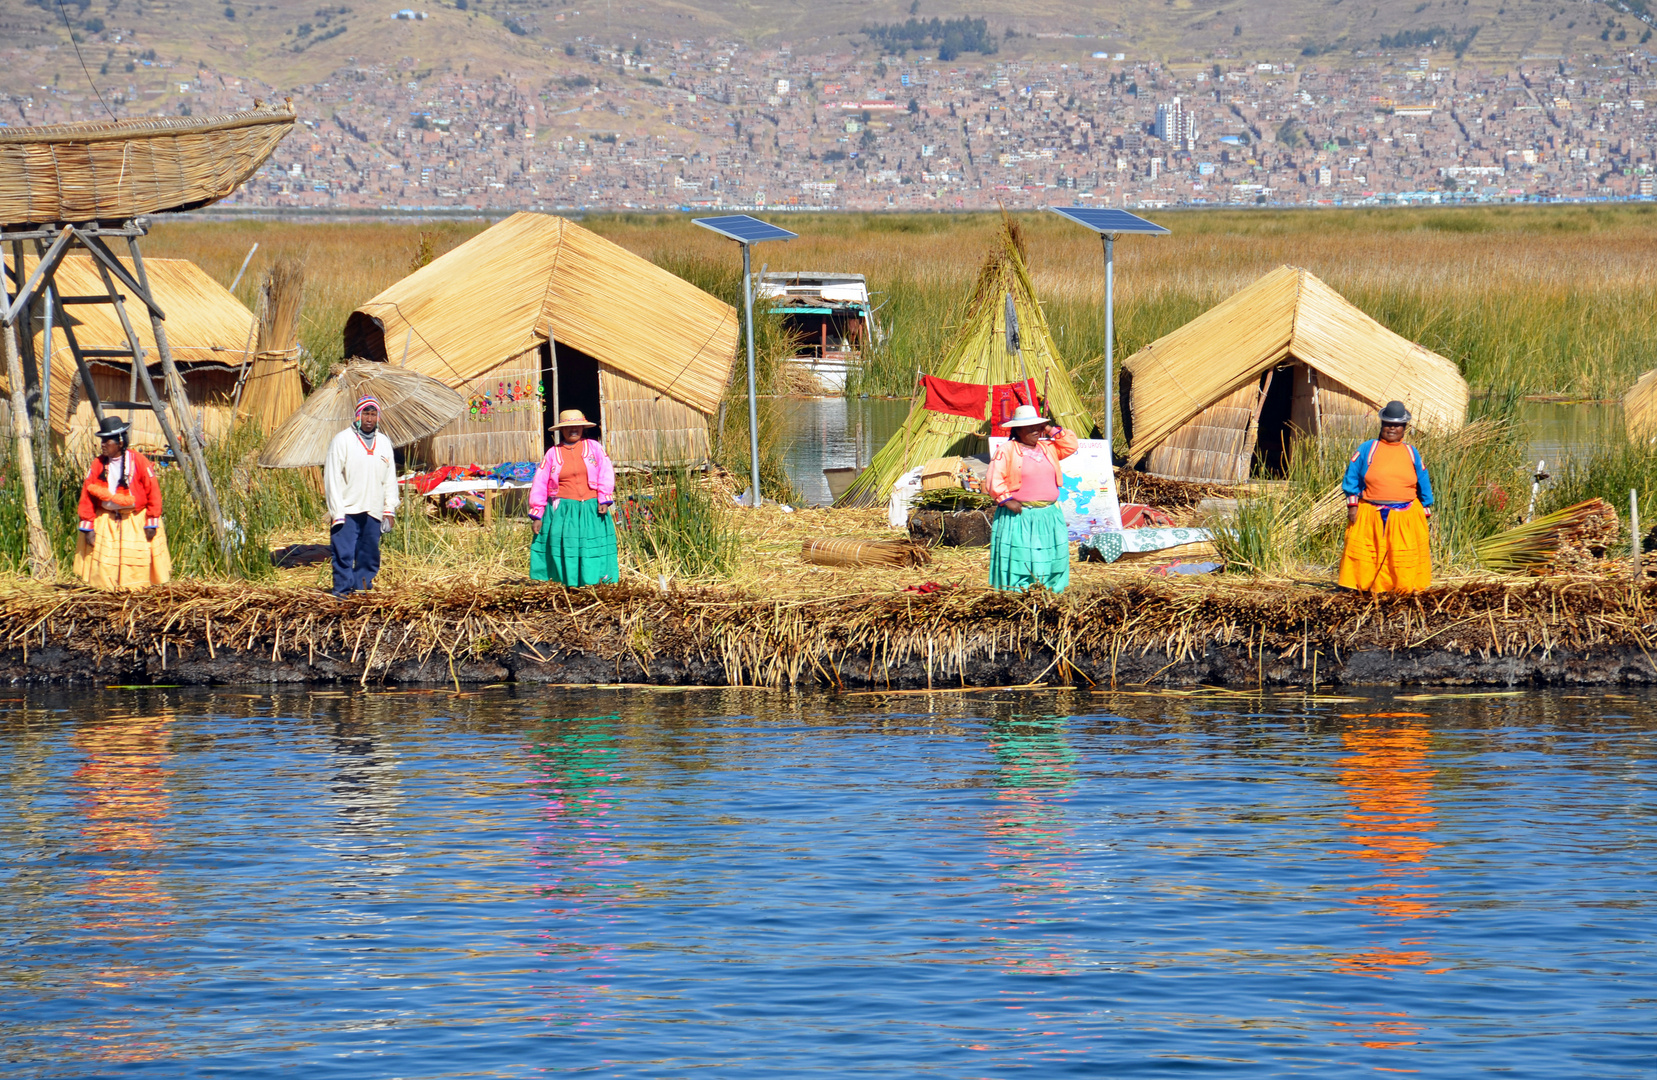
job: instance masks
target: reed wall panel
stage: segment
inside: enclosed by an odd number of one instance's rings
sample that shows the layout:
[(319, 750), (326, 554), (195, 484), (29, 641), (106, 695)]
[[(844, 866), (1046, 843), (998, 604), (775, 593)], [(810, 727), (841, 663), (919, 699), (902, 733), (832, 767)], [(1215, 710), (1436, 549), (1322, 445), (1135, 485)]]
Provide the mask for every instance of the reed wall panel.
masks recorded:
[(610, 367), (600, 364), (599, 379), (602, 437), (606, 450), (616, 465), (636, 467), (700, 465), (710, 457), (708, 421), (700, 412)]
[(517, 402), (506, 402), (501, 408), (492, 406), (487, 420), (469, 410), (439, 432), (417, 443), (416, 457), (429, 465), (478, 465), (491, 466), (510, 461), (540, 461), (546, 449), (543, 403), (532, 391), (541, 378), (539, 348), (532, 348), (478, 377), (461, 382), (455, 389), (468, 399), (488, 397), (493, 402), (516, 385), (529, 389), (529, 396)]
[(1234, 391), (1179, 428), (1149, 453), (1145, 463), (1148, 471), (1159, 476), (1188, 481), (1234, 483), (1247, 480), (1255, 443), (1256, 411), (1260, 396), (1260, 386), (1251, 383)]

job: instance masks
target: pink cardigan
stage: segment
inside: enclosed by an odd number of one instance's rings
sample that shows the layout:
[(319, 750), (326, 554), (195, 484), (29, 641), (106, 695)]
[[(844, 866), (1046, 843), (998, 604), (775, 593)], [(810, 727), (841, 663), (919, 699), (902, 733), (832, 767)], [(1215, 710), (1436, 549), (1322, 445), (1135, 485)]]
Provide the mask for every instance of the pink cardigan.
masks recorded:
[[(539, 520), (547, 510), (556, 508), (560, 500), (556, 497), (561, 466), (560, 447), (555, 445), (545, 455), (532, 480), (529, 498), (529, 516)], [(590, 439), (584, 439), (581, 444), (589, 484), (597, 494), (597, 502), (610, 505), (614, 500), (615, 475), (613, 464), (600, 443)]]

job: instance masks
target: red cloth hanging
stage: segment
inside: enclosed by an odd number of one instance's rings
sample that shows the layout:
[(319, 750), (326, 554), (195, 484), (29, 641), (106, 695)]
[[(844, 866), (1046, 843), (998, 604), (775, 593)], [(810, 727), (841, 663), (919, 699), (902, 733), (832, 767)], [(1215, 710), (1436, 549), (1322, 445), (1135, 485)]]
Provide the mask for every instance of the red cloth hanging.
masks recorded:
[(985, 419), (989, 390), (986, 385), (958, 382), (923, 374), (922, 378), (925, 391), (924, 407), (931, 411), (978, 420)]
[(990, 436), (995, 437), (1005, 437), (1009, 434), (1003, 424), (1010, 418), (1018, 405), (1031, 405), (1041, 407), (1035, 380), (1029, 379), (1017, 383), (999, 384), (992, 387), (991, 400), (992, 407)]

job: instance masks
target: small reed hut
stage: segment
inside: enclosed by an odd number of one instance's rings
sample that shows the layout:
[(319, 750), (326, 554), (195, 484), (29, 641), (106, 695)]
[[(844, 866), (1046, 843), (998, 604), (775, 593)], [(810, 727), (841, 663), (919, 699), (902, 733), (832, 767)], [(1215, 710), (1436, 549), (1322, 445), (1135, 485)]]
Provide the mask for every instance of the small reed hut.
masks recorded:
[(405, 365), (438, 379), (468, 398), (469, 407), (459, 420), (417, 445), (414, 456), (432, 465), (483, 465), (539, 459), (545, 451), (547, 427), (560, 409), (578, 408), (600, 425), (597, 433), (617, 465), (697, 464), (709, 457), (708, 419), (716, 413), (735, 359), (740, 321), (733, 307), (604, 238), (562, 218), (525, 212), (513, 215), (393, 285), (351, 314), (345, 328), (345, 355)]
[(1184, 326), (1144, 347), (1123, 364), (1121, 398), (1129, 461), (1157, 475), (1184, 480), (1230, 483), (1246, 480), (1257, 457), (1268, 470), (1282, 468), (1294, 432), (1307, 436), (1374, 433), (1377, 412), (1388, 400), (1404, 400), (1418, 426), (1451, 430), (1465, 423), (1469, 389), (1453, 362), (1385, 328), (1307, 270), (1283, 265)]
[[(166, 315), (166, 329), (173, 357), (183, 378), (194, 414), (208, 442), (227, 432), (232, 424), (234, 391), (243, 362), (252, 358), (256, 318), (233, 294), (194, 263), (183, 259), (146, 258), (144, 262), (154, 300)], [(65, 335), (55, 326), (50, 361), (50, 421), (53, 433), (71, 453), (95, 453), (97, 424)], [(167, 444), (153, 411), (112, 407), (111, 403), (143, 400), (131, 362), (102, 356), (88, 359), (95, 391), (109, 413), (131, 420), (133, 447), (154, 453), (166, 452)], [(127, 337), (111, 304), (68, 307), (77, 342), (84, 349), (127, 349)], [(97, 295), (105, 289), (91, 256), (67, 255), (56, 272), (55, 288), (61, 295)], [(162, 376), (158, 352), (148, 318), (132, 319), (153, 378), (160, 384)], [(34, 356), (42, 356), (45, 346), (44, 317), (37, 315), (31, 328)], [(25, 274), (33, 272), (34, 256), (25, 256)]]
[[(1096, 423), (1077, 393), (1047, 325), (1029, 273), (1023, 237), (1015, 221), (1007, 219), (982, 265), (962, 324), (929, 376), (986, 391), (1030, 380), (1060, 425), (1084, 435), (1092, 435)], [(863, 507), (884, 504), (903, 473), (936, 457), (978, 454), (987, 451), (996, 397), (990, 392), (973, 408), (947, 412), (929, 408), (920, 392), (907, 419), (836, 502), (837, 506)], [(1005, 300), (1012, 295), (1020, 334), (1020, 355), (1007, 350)]]

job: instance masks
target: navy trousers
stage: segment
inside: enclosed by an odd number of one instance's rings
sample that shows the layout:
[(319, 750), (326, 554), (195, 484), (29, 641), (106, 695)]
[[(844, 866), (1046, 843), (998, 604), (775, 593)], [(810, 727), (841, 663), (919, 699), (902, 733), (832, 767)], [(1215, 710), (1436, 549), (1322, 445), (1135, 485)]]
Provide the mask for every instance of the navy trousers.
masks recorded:
[(355, 591), (370, 589), (380, 566), (381, 521), (366, 512), (347, 515), (343, 522), (334, 526), (331, 531), (333, 578), (333, 595), (344, 597)]

